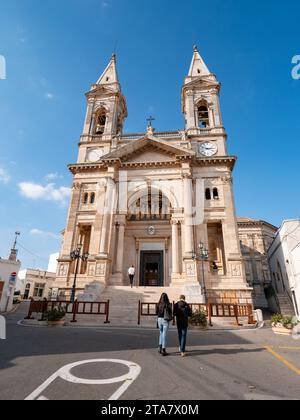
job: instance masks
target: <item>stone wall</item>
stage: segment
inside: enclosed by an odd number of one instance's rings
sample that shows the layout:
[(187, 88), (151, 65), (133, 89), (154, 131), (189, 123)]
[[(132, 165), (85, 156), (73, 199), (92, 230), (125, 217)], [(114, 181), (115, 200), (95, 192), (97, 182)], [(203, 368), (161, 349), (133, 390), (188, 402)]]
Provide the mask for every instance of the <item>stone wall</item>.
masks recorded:
[(253, 304), (251, 290), (248, 291), (244, 290), (208, 290), (207, 293), (208, 300), (213, 303), (224, 304)]

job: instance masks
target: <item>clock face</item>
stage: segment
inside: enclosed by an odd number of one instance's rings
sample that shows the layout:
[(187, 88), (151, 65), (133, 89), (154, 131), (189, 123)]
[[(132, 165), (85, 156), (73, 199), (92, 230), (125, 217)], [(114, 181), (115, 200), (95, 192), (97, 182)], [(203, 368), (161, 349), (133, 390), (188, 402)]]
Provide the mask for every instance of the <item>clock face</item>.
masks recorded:
[(103, 155), (103, 153), (102, 149), (92, 149), (88, 151), (87, 156), (87, 160), (92, 163), (97, 162), (100, 160)]
[(207, 142), (206, 142), (199, 145), (199, 150), (201, 154), (207, 157), (210, 157), (216, 154), (218, 151), (217, 145), (213, 143)]

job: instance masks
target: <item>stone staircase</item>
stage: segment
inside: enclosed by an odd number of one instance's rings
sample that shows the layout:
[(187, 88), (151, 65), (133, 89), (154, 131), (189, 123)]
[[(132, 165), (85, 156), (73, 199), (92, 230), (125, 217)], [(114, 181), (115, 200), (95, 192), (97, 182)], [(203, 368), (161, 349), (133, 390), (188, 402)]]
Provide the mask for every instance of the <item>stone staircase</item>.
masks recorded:
[(289, 297), (286, 293), (281, 293), (283, 294), (277, 294), (277, 296), (279, 304), (281, 314), (285, 316), (293, 316), (295, 315), (295, 311), (292, 303), (290, 298)]
[[(173, 301), (178, 302), (179, 296), (183, 293), (183, 289), (179, 287), (164, 288), (150, 287), (136, 287), (132, 288), (128, 286), (108, 286), (101, 295), (101, 302), (110, 301), (110, 312), (109, 317), (110, 323), (105, 325), (112, 327), (138, 327), (138, 305), (139, 301), (146, 303), (152, 303), (154, 304), (158, 302), (162, 293), (167, 293), (172, 304)], [(104, 316), (100, 317), (91, 315), (77, 315), (78, 324), (75, 325), (94, 327), (104, 326)], [(213, 318), (213, 329), (227, 329), (236, 328), (236, 323), (234, 318)], [(141, 327), (149, 327), (156, 328), (156, 316), (141, 317)], [(247, 328), (247, 319), (239, 319)], [(66, 324), (71, 326), (70, 318)], [(155, 309), (151, 308), (151, 314)]]
[[(146, 303), (157, 303), (159, 300), (162, 293), (167, 293), (171, 302), (177, 301), (182, 291), (180, 288), (157, 288), (145, 287), (133, 288), (122, 286), (110, 286), (106, 288), (101, 296), (102, 301), (110, 300), (110, 325), (125, 326), (137, 326), (138, 318), (138, 305), (139, 301)], [(156, 321), (155, 317), (142, 317), (142, 326), (156, 326)]]

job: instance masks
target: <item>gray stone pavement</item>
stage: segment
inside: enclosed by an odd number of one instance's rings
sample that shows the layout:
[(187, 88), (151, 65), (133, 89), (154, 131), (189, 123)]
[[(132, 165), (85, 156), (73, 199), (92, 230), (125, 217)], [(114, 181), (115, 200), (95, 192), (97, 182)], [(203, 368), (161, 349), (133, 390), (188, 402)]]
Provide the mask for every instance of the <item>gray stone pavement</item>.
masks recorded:
[[(164, 358), (157, 353), (157, 342), (158, 334), (155, 329), (121, 328), (45, 328), (17, 325), (18, 321), (25, 315), (23, 306), (17, 312), (7, 315), (7, 340), (0, 342), (0, 400), (22, 400), (29, 396), (59, 369), (69, 364), (105, 358), (104, 362), (90, 363), (74, 367), (70, 373), (77, 378), (106, 381), (127, 374), (128, 367), (111, 361), (116, 359), (131, 362), (141, 367), (141, 373), (120, 396), (120, 400), (205, 400), (300, 399), (300, 342), (291, 338), (275, 336), (269, 328), (264, 330), (190, 332), (188, 340), (189, 356), (183, 359), (179, 356), (176, 330), (169, 333), (169, 356)], [(125, 383), (85, 384), (72, 382), (57, 378), (38, 396), (52, 400), (107, 400)]]

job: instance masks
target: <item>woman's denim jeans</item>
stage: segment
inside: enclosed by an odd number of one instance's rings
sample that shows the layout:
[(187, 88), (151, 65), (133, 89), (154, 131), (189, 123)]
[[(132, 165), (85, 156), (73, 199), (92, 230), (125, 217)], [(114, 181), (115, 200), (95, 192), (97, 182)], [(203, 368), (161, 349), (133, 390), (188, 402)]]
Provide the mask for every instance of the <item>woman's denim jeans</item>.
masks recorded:
[(167, 347), (167, 335), (169, 328), (169, 322), (165, 320), (162, 318), (158, 318), (158, 326), (160, 331), (160, 335), (159, 344), (164, 349), (168, 348)]

